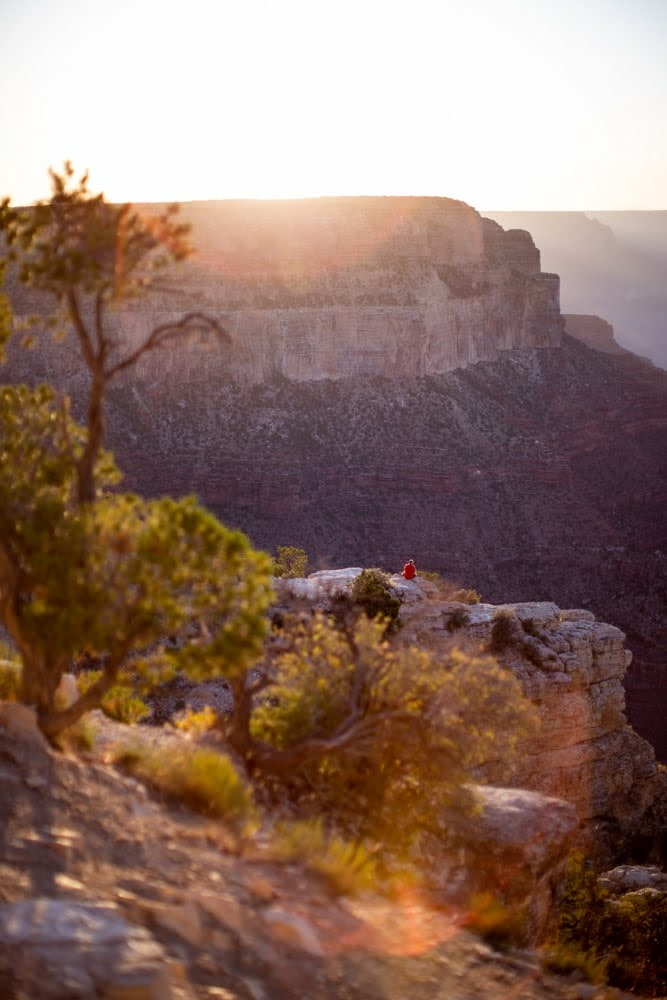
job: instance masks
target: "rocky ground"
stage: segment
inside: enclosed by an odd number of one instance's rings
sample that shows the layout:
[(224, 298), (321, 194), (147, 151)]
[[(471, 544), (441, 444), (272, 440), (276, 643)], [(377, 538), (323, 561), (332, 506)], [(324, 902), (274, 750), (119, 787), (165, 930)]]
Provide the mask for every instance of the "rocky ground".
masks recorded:
[[(333, 896), (321, 880), (297, 864), (280, 864), (267, 855), (261, 834), (243, 840), (221, 822), (203, 819), (182, 808), (168, 806), (108, 763), (109, 748), (125, 729), (95, 715), (98, 735), (94, 750), (82, 757), (51, 752), (24, 723), (0, 728), (0, 995), (17, 1000), (112, 998), (118, 1000), (218, 998), (224, 1000), (402, 1000), (609, 1000), (623, 996), (619, 991), (547, 974), (534, 952), (499, 953), (467, 931), (465, 911), (435, 906), (413, 889), (391, 899), (371, 895), (355, 899)], [(181, 740), (187, 737), (144, 726), (134, 732), (151, 741)]]

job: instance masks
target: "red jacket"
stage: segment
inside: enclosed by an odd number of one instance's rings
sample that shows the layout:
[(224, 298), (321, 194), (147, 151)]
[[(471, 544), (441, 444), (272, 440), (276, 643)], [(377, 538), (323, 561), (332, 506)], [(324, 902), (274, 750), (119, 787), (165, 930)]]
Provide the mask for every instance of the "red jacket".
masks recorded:
[(409, 561), (403, 566), (402, 574), (405, 578), (409, 580), (413, 579), (416, 575), (416, 568), (413, 562)]

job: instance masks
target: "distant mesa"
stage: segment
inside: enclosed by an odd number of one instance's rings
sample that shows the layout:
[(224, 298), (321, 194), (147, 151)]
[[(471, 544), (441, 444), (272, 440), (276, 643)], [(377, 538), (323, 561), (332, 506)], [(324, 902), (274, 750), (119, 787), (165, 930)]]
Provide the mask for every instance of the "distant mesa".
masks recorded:
[(566, 333), (577, 338), (592, 348), (609, 354), (622, 355), (630, 353), (618, 344), (614, 337), (614, 331), (613, 326), (597, 316), (592, 315), (564, 314)]
[(544, 268), (559, 273), (561, 281), (561, 308), (568, 314), (600, 316), (612, 324), (618, 344), (667, 370), (667, 211), (592, 211), (585, 212), (484, 212), (505, 228), (520, 227), (529, 231), (540, 249)]

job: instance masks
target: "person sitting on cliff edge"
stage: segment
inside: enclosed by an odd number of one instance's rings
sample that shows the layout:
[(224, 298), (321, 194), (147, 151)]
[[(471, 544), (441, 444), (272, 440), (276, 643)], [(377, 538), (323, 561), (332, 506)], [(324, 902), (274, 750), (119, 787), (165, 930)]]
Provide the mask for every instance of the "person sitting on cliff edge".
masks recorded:
[(403, 577), (407, 580), (413, 580), (417, 573), (415, 564), (413, 559), (409, 559), (404, 566), (402, 572)]

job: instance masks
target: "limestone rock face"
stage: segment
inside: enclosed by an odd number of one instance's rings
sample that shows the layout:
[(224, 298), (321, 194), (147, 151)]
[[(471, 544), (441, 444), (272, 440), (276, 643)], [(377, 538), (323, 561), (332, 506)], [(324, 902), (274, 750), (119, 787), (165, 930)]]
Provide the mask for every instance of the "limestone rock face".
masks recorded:
[[(529, 234), (518, 229), (507, 232), (462, 202), (444, 198), (358, 198), (350, 197), (278, 202), (218, 202), (185, 204), (182, 213), (191, 224), (196, 257), (173, 275), (174, 295), (164, 291), (126, 307), (117, 317), (127, 340), (139, 342), (157, 323), (175, 319), (191, 308), (215, 316), (233, 337), (225, 359), (225, 377), (239, 382), (262, 382), (277, 375), (304, 382), (366, 375), (415, 376), (440, 373), (497, 357), (499, 351), (510, 348), (559, 346), (564, 325), (559, 310), (559, 278), (540, 272), (540, 256)], [(149, 355), (140, 365), (141, 376), (149, 381), (174, 370), (189, 379), (206, 370), (209, 359), (196, 348), (184, 348)], [(19, 306), (26, 305), (15, 287)]]
[[(657, 845), (667, 829), (667, 775), (659, 769), (652, 747), (631, 728), (626, 719), (623, 680), (631, 659), (622, 631), (598, 620), (586, 609), (561, 609), (553, 602), (526, 602), (496, 606), (484, 603), (468, 605), (443, 599), (438, 584), (418, 577), (408, 582), (398, 575), (389, 579), (401, 601), (401, 639), (437, 653), (455, 643), (472, 643), (475, 648), (492, 649), (497, 659), (517, 676), (527, 697), (536, 705), (541, 722), (538, 734), (521, 744), (510, 780), (513, 787), (526, 789), (573, 804), (580, 826), (576, 841), (603, 864), (612, 862), (619, 852), (637, 849), (649, 852), (653, 841)], [(305, 580), (282, 581), (283, 589), (291, 589), (295, 596), (316, 596), (321, 607), (328, 592), (335, 593), (357, 570), (317, 573)], [(492, 785), (508, 784), (507, 762), (501, 759), (485, 763), (477, 776)], [(500, 612), (509, 618), (508, 638), (502, 648), (493, 650), (493, 630)]]
[[(561, 610), (551, 602), (529, 602), (498, 607), (482, 604), (465, 606), (470, 621), (460, 634), (484, 646), (491, 643), (497, 611), (504, 611), (516, 625), (510, 643), (494, 655), (518, 677), (527, 696), (538, 708), (541, 723), (539, 733), (520, 747), (513, 784), (573, 803), (582, 826), (580, 841), (601, 858), (612, 857), (622, 844), (626, 849), (636, 837), (659, 838), (667, 827), (667, 777), (658, 767), (652, 747), (632, 730), (626, 719), (623, 680), (631, 659), (623, 633), (613, 626), (594, 620), (588, 610)], [(404, 605), (407, 629), (413, 628), (416, 638), (424, 633), (424, 624), (419, 624), (422, 603), (438, 605), (437, 598)], [(495, 784), (504, 773), (503, 765), (491, 761), (483, 770), (484, 777)], [(452, 641), (445, 625), (430, 619), (431, 643), (438, 634), (443, 642)]]
[(613, 326), (596, 315), (573, 314), (564, 315), (566, 333), (577, 338), (594, 349), (610, 354), (623, 355), (629, 352), (615, 341)]

